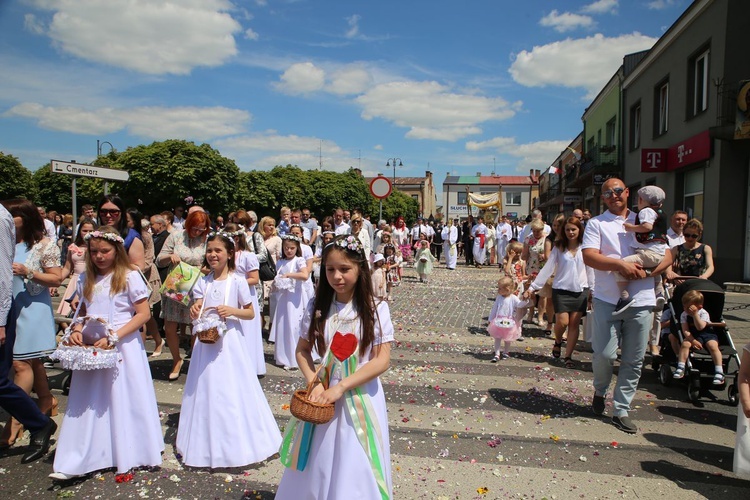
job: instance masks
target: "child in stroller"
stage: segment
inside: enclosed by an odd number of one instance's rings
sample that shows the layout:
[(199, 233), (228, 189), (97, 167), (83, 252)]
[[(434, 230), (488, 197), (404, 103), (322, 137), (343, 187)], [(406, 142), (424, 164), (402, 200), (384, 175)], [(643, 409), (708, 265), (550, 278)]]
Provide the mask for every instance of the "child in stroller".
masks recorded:
[[(718, 342), (718, 337), (714, 332), (709, 313), (703, 308), (704, 302), (704, 295), (698, 290), (689, 290), (682, 297), (683, 312), (680, 317), (680, 323), (684, 336), (678, 357), (677, 368), (673, 375), (676, 380), (684, 377), (686, 362), (691, 349), (699, 351), (704, 348), (709, 352), (714, 363), (714, 370), (713, 385), (723, 385), (725, 381), (721, 353)], [(726, 326), (720, 323), (716, 326)]]

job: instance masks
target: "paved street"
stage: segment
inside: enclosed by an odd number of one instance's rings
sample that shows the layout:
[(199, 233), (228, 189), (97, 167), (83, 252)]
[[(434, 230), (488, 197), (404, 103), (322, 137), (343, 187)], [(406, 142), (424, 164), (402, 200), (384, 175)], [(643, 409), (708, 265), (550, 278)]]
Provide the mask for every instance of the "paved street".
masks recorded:
[[(638, 435), (627, 435), (591, 413), (591, 355), (581, 343), (575, 357), (581, 361), (580, 369), (570, 370), (548, 358), (553, 342), (534, 324), (525, 329), (526, 341), (513, 344), (512, 359), (490, 364), (492, 343), (484, 327), (494, 296), (497, 268), (479, 270), (460, 266), (457, 271), (436, 270), (427, 285), (418, 282), (410, 268), (404, 283), (394, 293), (393, 314), (397, 338), (390, 371), (383, 377), (388, 403), (395, 498), (484, 498), (699, 498), (746, 499), (750, 483), (736, 478), (731, 471), (737, 408), (727, 404), (726, 391), (716, 392), (696, 405), (688, 402), (683, 384), (662, 387), (650, 367), (645, 369), (631, 415), (640, 427)], [(283, 470), (277, 459), (245, 469), (215, 472), (184, 470), (175, 457), (173, 447), (185, 375), (176, 384), (166, 381), (171, 361), (165, 348), (163, 357), (151, 361), (167, 446), (161, 470), (138, 472), (132, 482), (117, 484), (111, 470), (59, 488), (47, 479), (52, 459), (26, 466), (19, 465), (21, 446), (4, 451), (0, 457), (0, 498), (271, 498)], [(299, 375), (270, 366), (262, 385), (281, 427), (287, 422), (290, 394), (302, 383)], [(739, 309), (725, 313), (737, 347), (750, 341), (750, 309)], [(750, 304), (750, 295), (728, 293), (726, 308)], [(55, 390), (62, 410), (67, 399)], [(51, 369), (52, 383), (59, 383), (57, 372)], [(272, 361), (271, 348), (266, 346), (267, 360)]]

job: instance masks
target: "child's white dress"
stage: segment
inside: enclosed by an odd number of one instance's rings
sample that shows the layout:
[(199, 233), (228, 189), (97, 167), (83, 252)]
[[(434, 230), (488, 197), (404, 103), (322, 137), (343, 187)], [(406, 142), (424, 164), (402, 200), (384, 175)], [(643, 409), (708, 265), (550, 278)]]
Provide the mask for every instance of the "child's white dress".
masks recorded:
[[(296, 358), (296, 348), (299, 337), (303, 313), (310, 297), (307, 293), (307, 285), (301, 280), (289, 278), (291, 289), (276, 289), (273, 293), (276, 297), (276, 305), (269, 339), (275, 342), (274, 349), (275, 361), (277, 365), (288, 367), (299, 367)], [(277, 281), (284, 274), (298, 272), (306, 268), (306, 260), (302, 257), (295, 257), (291, 260), (281, 259), (277, 262)]]
[[(246, 361), (247, 343), (240, 330), (240, 322), (236, 319), (226, 319), (227, 333), (213, 345), (195, 341), (183, 395), (175, 450), (182, 455), (183, 463), (188, 466), (217, 468), (242, 466), (262, 461), (277, 452), (281, 441), (279, 429), (258, 380), (254, 365)], [(229, 297), (226, 303), (224, 299), (227, 287), (226, 280), (215, 281), (212, 274), (199, 279), (192, 291), (195, 299), (204, 298), (204, 309), (226, 304), (232, 307), (242, 307), (252, 302), (250, 288), (246, 281), (230, 273)]]
[[(512, 294), (507, 297), (501, 295), (497, 295), (488, 318), (490, 325), (489, 329), (491, 336), (507, 341), (513, 341), (521, 338), (522, 324), (525, 309), (528, 305), (528, 300), (520, 300), (518, 296)], [(509, 320), (513, 322), (515, 327), (512, 333), (508, 331), (498, 335), (493, 334), (492, 324), (497, 318)]]
[[(285, 469), (276, 496), (277, 500), (347, 499), (366, 500), (383, 499), (370, 459), (364, 450), (352, 421), (347, 401), (356, 398), (353, 391), (349, 391), (335, 403), (335, 414), (333, 419), (325, 424), (314, 426), (306, 465), (301, 472), (291, 465)], [(370, 428), (372, 435), (380, 437), (372, 440), (377, 450), (377, 461), (381, 464), (382, 478), (381, 485), (392, 499), (392, 487), (388, 423), (385, 397), (380, 379), (376, 378), (361, 386), (362, 393), (367, 395), (371, 403), (373, 422)], [(360, 322), (352, 303), (344, 304), (333, 301), (326, 323), (326, 346), (336, 352), (346, 348), (346, 342), (336, 342), (333, 337), (339, 332), (339, 337), (353, 334), (358, 340), (360, 336)], [(387, 302), (380, 302), (377, 306), (374, 346), (394, 341), (394, 331)], [(281, 453), (283, 462), (287, 456), (295, 460), (300, 456), (293, 453), (294, 447), (286, 455), (286, 434)], [(357, 359), (357, 369), (369, 362), (371, 352), (370, 347), (364, 355)], [(342, 378), (340, 366), (333, 371), (330, 386), (336, 385)], [(302, 323), (303, 329), (308, 330), (312, 315), (312, 303)], [(287, 433), (294, 433), (293, 425), (305, 425), (293, 418), (287, 426)], [(354, 352), (359, 356), (358, 345), (349, 344), (347, 352)], [(324, 357), (328, 360), (328, 351)]]
[[(254, 286), (249, 286), (250, 290), (251, 300), (255, 313), (255, 317), (251, 320), (241, 320), (242, 328), (242, 333), (247, 342), (248, 355), (248, 359), (254, 363), (257, 376), (266, 374), (266, 366), (263, 345), (261, 316), (262, 318), (262, 311), (259, 307), (256, 289)], [(251, 271), (257, 271), (259, 268), (259, 262), (255, 253), (247, 251), (242, 251), (235, 254), (235, 272), (238, 276), (246, 280), (247, 273)]]
[[(150, 370), (144, 344), (138, 331), (121, 338), (115, 346), (121, 359), (116, 368), (73, 372), (66, 410), (58, 440), (53, 470), (71, 475), (81, 475), (98, 470), (115, 467), (120, 474), (141, 466), (159, 466), (162, 462), (161, 454), (164, 449), (163, 434)], [(84, 299), (86, 315), (104, 317), (115, 331), (127, 323), (134, 316), (134, 303), (149, 296), (149, 290), (138, 271), (130, 271), (127, 276), (128, 289), (110, 298), (111, 275), (98, 276), (91, 302)], [(79, 297), (83, 297), (83, 285), (87, 276), (82, 275), (77, 282)], [(84, 343), (90, 344), (99, 339), (84, 337)]]

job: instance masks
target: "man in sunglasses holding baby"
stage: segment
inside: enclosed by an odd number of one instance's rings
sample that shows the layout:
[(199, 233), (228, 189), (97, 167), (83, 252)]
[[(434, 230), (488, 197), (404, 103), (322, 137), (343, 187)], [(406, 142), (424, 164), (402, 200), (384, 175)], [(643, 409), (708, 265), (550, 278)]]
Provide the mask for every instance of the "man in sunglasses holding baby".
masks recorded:
[[(618, 429), (631, 434), (637, 433), (637, 426), (629, 416), (630, 406), (639, 382), (656, 300), (654, 289), (655, 283), (649, 272), (640, 265), (622, 259), (634, 254), (632, 233), (626, 232), (624, 224), (636, 224), (636, 214), (628, 209), (629, 190), (620, 179), (612, 178), (603, 183), (601, 198), (608, 211), (590, 219), (585, 228), (582, 247), (584, 263), (594, 269), (595, 283), (592, 288), (594, 332), (592, 340), (593, 355), (594, 393), (592, 407), (595, 414), (604, 415), (607, 394), (610, 388), (618, 347), (621, 352), (619, 369), (612, 394), (612, 422)], [(629, 280), (627, 290), (632, 301), (631, 305), (613, 316), (622, 293), (615, 276), (616, 272)]]

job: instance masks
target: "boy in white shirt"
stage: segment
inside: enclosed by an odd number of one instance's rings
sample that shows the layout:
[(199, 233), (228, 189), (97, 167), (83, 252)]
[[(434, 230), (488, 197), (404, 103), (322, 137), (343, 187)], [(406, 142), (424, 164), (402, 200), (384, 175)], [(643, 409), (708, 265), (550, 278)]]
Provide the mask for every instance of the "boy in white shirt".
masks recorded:
[(713, 385), (721, 385), (725, 383), (721, 353), (717, 336), (712, 328), (713, 324), (707, 311), (703, 308), (704, 298), (702, 292), (691, 290), (683, 294), (682, 301), (684, 310), (680, 317), (680, 321), (684, 336), (678, 359), (677, 368), (673, 375), (676, 380), (684, 377), (686, 362), (691, 348), (698, 350), (705, 348), (710, 354), (715, 366), (715, 371), (713, 381)]
[[(638, 191), (638, 207), (639, 211), (634, 224), (624, 223), (623, 226), (626, 231), (634, 233), (635, 237), (632, 246), (636, 252), (632, 255), (624, 258), (625, 261), (638, 264), (645, 269), (653, 269), (663, 260), (668, 247), (666, 234), (668, 223), (661, 209), (666, 195), (663, 190), (655, 185), (641, 187)], [(620, 292), (620, 297), (612, 316), (617, 316), (633, 304), (633, 299), (627, 289), (629, 281), (618, 273), (614, 273)], [(657, 297), (657, 308), (664, 304), (663, 290), (661, 278), (658, 274), (655, 278), (655, 289)]]

